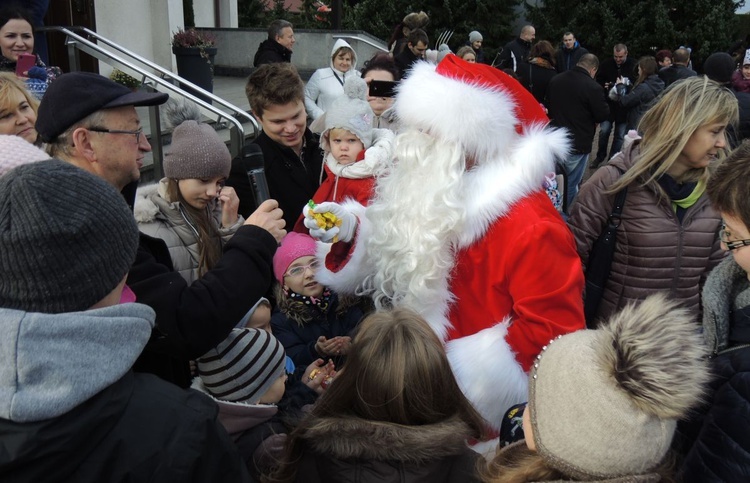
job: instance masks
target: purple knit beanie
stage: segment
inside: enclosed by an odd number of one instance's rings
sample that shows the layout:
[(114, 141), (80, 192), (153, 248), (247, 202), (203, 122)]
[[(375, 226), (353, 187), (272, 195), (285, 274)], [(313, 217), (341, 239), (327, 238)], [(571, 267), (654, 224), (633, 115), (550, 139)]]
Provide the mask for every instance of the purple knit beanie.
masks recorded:
[(316, 243), (314, 239), (308, 235), (295, 232), (289, 232), (283, 239), (274, 256), (273, 263), (274, 274), (277, 280), (283, 284), (283, 277), (289, 267), (296, 259), (306, 256), (314, 256), (316, 253)]

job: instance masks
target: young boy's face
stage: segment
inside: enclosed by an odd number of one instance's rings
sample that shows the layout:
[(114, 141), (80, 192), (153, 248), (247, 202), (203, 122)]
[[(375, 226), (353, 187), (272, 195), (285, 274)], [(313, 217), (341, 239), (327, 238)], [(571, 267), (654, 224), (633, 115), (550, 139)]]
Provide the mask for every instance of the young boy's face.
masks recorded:
[[(725, 227), (722, 234), (722, 248), (727, 249), (725, 242), (730, 242), (744, 240), (750, 240), (750, 230), (739, 218), (725, 213), (720, 213), (724, 222)], [(736, 262), (748, 275), (750, 280), (750, 246), (741, 246), (730, 251)]]
[(269, 333), (272, 333), (271, 324), (271, 306), (264, 303), (258, 305), (246, 324), (246, 328), (254, 328), (264, 330)]
[(357, 136), (345, 129), (331, 129), (328, 134), (331, 153), (338, 163), (343, 165), (347, 165), (355, 162), (360, 152), (364, 150), (364, 146)]
[(750, 64), (747, 64), (742, 66), (741, 71), (743, 78), (748, 79), (750, 79)]
[(260, 397), (259, 403), (264, 404), (274, 404), (278, 403), (281, 399), (285, 391), (285, 383), (288, 377), (285, 371), (264, 394)]

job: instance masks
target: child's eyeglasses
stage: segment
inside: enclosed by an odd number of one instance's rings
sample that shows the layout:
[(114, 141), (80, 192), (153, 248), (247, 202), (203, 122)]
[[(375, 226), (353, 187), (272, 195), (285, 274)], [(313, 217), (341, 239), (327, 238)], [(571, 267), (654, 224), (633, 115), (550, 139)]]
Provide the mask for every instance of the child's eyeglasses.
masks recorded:
[(321, 263), (317, 260), (312, 260), (309, 264), (301, 266), (297, 266), (289, 270), (285, 275), (292, 277), (299, 277), (303, 275), (308, 268), (315, 272), (318, 268)]
[(719, 232), (719, 236), (722, 243), (726, 246), (728, 251), (732, 251), (740, 248), (744, 246), (750, 246), (750, 239), (736, 240), (730, 241), (726, 232), (726, 225), (722, 223), (722, 227)]

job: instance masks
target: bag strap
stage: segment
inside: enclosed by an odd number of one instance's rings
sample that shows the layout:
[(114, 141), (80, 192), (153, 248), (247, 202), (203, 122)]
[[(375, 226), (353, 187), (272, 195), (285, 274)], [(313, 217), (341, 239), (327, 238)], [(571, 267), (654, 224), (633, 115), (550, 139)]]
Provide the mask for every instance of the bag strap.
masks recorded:
[[(617, 193), (615, 197), (612, 211), (608, 219), (608, 223), (616, 228), (619, 227), (621, 220), (621, 216), (625, 201), (627, 193), (627, 185)], [(620, 171), (620, 175), (625, 173), (618, 168), (620, 167), (615, 167)]]

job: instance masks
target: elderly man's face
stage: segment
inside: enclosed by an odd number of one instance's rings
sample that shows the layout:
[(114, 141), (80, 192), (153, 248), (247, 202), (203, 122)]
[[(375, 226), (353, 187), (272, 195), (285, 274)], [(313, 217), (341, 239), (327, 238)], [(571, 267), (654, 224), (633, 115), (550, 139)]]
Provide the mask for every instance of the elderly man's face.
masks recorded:
[(139, 134), (98, 132), (90, 130), (93, 128), (114, 131), (130, 131), (135, 132), (141, 129), (139, 117), (133, 105), (104, 110), (105, 114), (101, 125), (88, 126), (92, 145), (97, 161), (93, 164), (93, 168), (97, 175), (104, 179), (119, 190), (123, 189), (128, 184), (139, 179), (144, 157), (146, 153), (151, 151), (151, 147), (144, 133)]
[(283, 46), (290, 50), (293, 50), (293, 46), (296, 41), (292, 27), (284, 27), (281, 31), (281, 35), (276, 37), (276, 41)]

